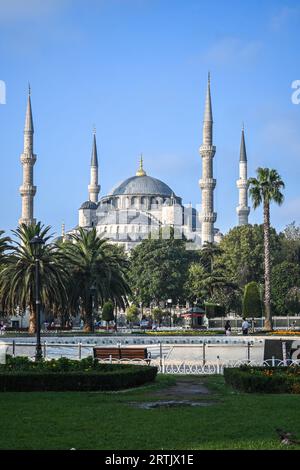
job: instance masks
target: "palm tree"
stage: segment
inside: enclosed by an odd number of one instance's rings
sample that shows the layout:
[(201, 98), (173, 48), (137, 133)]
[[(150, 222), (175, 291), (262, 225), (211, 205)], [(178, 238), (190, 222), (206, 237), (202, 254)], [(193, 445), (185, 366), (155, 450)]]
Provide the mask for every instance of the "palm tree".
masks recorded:
[(49, 233), (50, 227), (44, 227), (39, 221), (37, 224), (27, 225), (23, 224), (16, 229), (13, 233), (16, 238), (13, 242), (10, 255), (7, 258), (5, 265), (0, 274), (0, 289), (3, 309), (10, 312), (18, 306), (24, 311), (29, 307), (29, 333), (35, 333), (36, 329), (35, 280), (35, 264), (36, 254), (32, 245), (30, 242), (34, 236), (38, 236), (43, 239), (44, 245), (39, 246), (38, 256), (40, 264), (40, 297), (41, 303), (44, 308), (50, 307), (55, 304), (64, 304), (66, 301), (66, 293), (64, 285), (67, 274), (63, 265), (63, 259), (60, 253), (54, 244), (49, 243), (51, 238)]
[(6, 258), (6, 254), (5, 252), (10, 248), (10, 244), (11, 240), (10, 237), (3, 236), (4, 232), (3, 230), (0, 230), (0, 270), (2, 264), (5, 260)]
[(123, 253), (117, 248), (109, 244), (106, 239), (101, 238), (98, 236), (95, 228), (89, 231), (79, 228), (77, 233), (72, 235), (69, 241), (65, 241), (64, 250), (66, 258), (71, 270), (71, 282), (69, 294), (71, 306), (76, 309), (81, 307), (84, 320), (84, 331), (93, 331), (93, 302), (95, 307), (109, 300), (113, 302), (116, 307), (126, 308), (127, 302), (127, 295), (131, 292), (126, 279), (127, 261)]
[[(4, 269), (6, 261), (7, 261), (7, 255), (6, 251), (9, 250), (10, 246), (11, 239), (9, 237), (3, 236), (4, 232), (4, 231), (1, 230), (0, 233), (0, 272)], [(2, 304), (1, 299), (0, 297), (0, 304)]]
[(274, 202), (279, 205), (283, 204), (284, 197), (280, 189), (284, 189), (285, 185), (277, 171), (273, 169), (263, 168), (257, 168), (257, 178), (249, 178), (249, 190), (253, 203), (254, 210), (262, 204), (263, 204), (264, 221), (264, 274), (265, 292), (264, 296), (265, 312), (265, 330), (272, 330), (271, 301), (271, 280), (270, 273), (271, 269), (270, 262), (270, 203)]

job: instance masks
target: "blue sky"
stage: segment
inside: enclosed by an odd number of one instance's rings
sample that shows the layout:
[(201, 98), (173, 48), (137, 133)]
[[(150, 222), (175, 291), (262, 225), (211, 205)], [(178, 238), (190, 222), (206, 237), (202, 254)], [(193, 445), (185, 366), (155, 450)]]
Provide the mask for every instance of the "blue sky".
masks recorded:
[[(241, 126), (245, 122), (250, 177), (259, 165), (276, 168), (286, 183), (285, 204), (280, 208), (272, 207), (272, 223), (279, 230), (293, 220), (300, 224), (299, 160), (300, 156), (300, 106), (292, 103), (292, 81), (300, 79), (299, 51), (300, 4), (298, 0), (200, 0), (26, 0), (0, 0), (0, 80), (6, 81), (6, 105), (0, 105), (0, 147), (1, 169), (0, 202), (0, 227), (6, 230), (16, 227), (21, 211), (21, 200), (18, 190), (22, 180), (22, 170), (19, 158), (23, 144), (23, 132), (28, 80), (31, 84), (33, 113), (35, 128), (35, 148), (38, 158), (35, 168), (35, 183), (38, 189), (35, 201), (35, 217), (59, 231), (63, 220), (69, 230), (78, 222), (78, 208), (87, 197), (93, 125), (97, 128), (101, 194), (106, 194), (117, 182), (135, 174), (140, 152), (144, 153), (144, 165), (147, 173), (164, 181), (187, 203), (200, 204), (201, 196), (198, 181), (201, 176), (201, 160), (198, 151), (202, 138), (202, 124), (207, 74), (211, 70), (215, 144), (217, 149), (214, 165), (217, 182), (215, 201), (218, 218), (216, 225), (224, 232), (236, 224), (238, 166)], [(250, 223), (262, 222), (261, 210), (250, 214)]]

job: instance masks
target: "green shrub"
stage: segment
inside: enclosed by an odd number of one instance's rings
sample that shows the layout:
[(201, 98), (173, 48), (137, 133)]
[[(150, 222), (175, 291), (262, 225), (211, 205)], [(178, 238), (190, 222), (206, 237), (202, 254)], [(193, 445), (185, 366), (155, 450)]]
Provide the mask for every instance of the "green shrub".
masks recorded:
[(103, 321), (109, 322), (113, 320), (114, 320), (114, 307), (113, 303), (109, 301), (104, 304), (102, 309), (102, 313), (101, 317)]
[(239, 368), (224, 368), (224, 374), (225, 382), (237, 390), (249, 393), (300, 393), (300, 367), (279, 367), (275, 368), (269, 367), (257, 367), (243, 366)]
[(91, 357), (79, 361), (63, 358), (56, 360), (36, 362), (31, 361), (27, 358), (19, 357), (15, 358), (9, 357), (5, 365), (0, 365), (0, 391), (93, 391), (116, 390), (134, 387), (153, 381), (156, 377), (157, 371), (157, 367), (144, 366), (129, 364), (106, 364), (100, 363)]

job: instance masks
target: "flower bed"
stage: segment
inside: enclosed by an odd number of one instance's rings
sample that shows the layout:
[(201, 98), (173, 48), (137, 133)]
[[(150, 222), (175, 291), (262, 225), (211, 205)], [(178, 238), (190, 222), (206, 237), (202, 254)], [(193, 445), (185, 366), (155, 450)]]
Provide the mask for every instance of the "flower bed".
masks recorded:
[(267, 335), (274, 336), (300, 336), (300, 331), (288, 330), (278, 330), (274, 331), (267, 333)]
[(78, 361), (63, 358), (56, 360), (36, 362), (32, 362), (28, 358), (22, 357), (13, 358), (8, 357), (7, 363), (0, 365), (0, 391), (103, 391), (116, 390), (140, 386), (155, 379), (157, 372), (157, 367), (122, 364), (101, 364), (91, 357)]
[(287, 393), (300, 394), (300, 366), (280, 367), (264, 367), (258, 367), (242, 366), (239, 368), (224, 368), (224, 374), (225, 382), (237, 390), (249, 393)]
[(216, 331), (208, 330), (185, 330), (175, 331), (171, 330), (173, 331), (146, 331), (145, 334), (151, 336), (215, 336), (224, 335), (224, 330), (214, 330)]

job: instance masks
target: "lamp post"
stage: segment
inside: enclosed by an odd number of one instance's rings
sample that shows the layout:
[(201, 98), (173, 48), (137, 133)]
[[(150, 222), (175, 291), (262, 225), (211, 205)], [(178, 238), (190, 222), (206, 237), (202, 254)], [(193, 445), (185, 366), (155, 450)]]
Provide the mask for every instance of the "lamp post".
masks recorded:
[(170, 323), (170, 327), (172, 327), (172, 312), (171, 308), (172, 304), (172, 299), (168, 299), (167, 302), (167, 303), (169, 306)]
[(95, 285), (93, 284), (90, 288), (91, 297), (92, 309), (92, 332), (94, 332), (94, 316), (95, 296), (97, 291)]
[(34, 256), (35, 264), (35, 293), (36, 301), (35, 299), (36, 309), (36, 347), (35, 360), (37, 361), (41, 360), (43, 356), (42, 352), (41, 341), (40, 306), (40, 281), (39, 276), (40, 272), (40, 247), (45, 243), (43, 239), (37, 235), (30, 240), (30, 244), (32, 247), (32, 251)]

